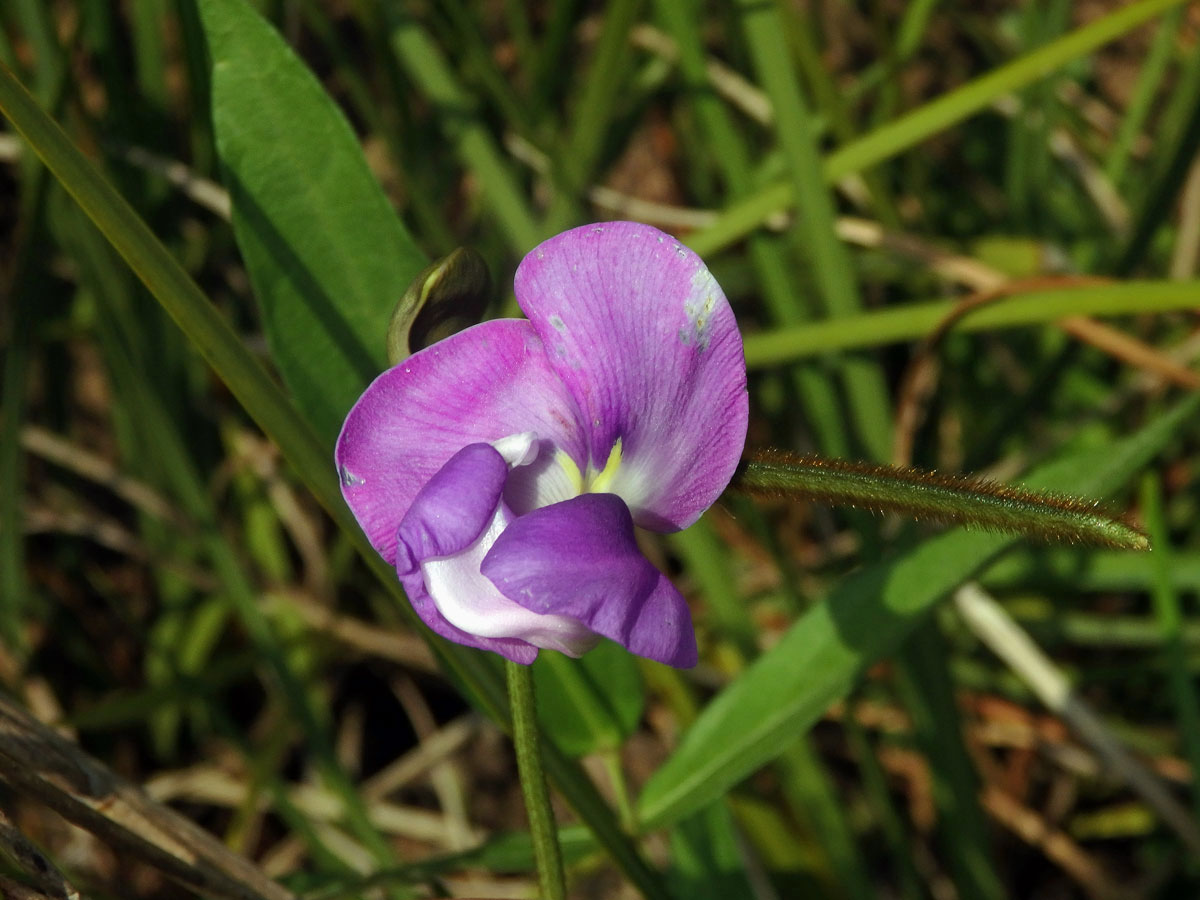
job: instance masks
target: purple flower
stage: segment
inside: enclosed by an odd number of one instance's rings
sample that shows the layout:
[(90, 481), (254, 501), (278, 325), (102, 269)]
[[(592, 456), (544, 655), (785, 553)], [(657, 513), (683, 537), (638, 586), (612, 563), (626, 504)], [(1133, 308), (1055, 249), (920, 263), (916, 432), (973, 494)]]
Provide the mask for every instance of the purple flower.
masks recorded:
[(725, 488), (743, 451), (748, 415), (744, 354), (735, 319), (723, 293), (699, 258), (668, 235), (646, 225), (618, 222), (573, 229), (543, 243), (523, 260), (516, 273), (514, 293), (528, 320), (496, 320), (479, 324), (421, 351), (378, 377), (349, 413), (335, 451), (344, 496), (373, 545), (395, 569), (416, 611), (432, 630), (451, 640), (530, 664), (542, 647), (578, 656), (607, 636), (636, 654), (679, 667), (694, 666), (698, 655), (689, 612), (679, 592), (638, 550), (633, 526), (664, 532), (690, 526)]

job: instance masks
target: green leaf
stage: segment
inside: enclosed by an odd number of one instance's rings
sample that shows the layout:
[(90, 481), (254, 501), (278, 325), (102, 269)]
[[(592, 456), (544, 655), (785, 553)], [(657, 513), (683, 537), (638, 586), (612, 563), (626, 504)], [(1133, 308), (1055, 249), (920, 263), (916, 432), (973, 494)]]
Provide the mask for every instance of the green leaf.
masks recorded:
[(199, 7), (212, 61), (212, 109), (217, 148), (232, 201), (234, 232), (260, 306), (273, 358), (296, 401), (325, 441), (332, 443), (345, 414), (366, 385), (386, 366), (385, 350), (389, 318), (397, 301), (428, 262), (391, 208), (368, 166), (349, 124), (315, 78), (278, 35), (244, 0), (200, 0)]
[(614, 643), (605, 641), (579, 659), (574, 661), (556, 652), (542, 652), (533, 666), (538, 721), (543, 732), (567, 755), (580, 756), (597, 751), (616, 749), (636, 728), (644, 709), (644, 693), (637, 665), (627, 651)]
[[(844, 580), (821, 602), (799, 619), (782, 639), (713, 700), (688, 731), (676, 752), (651, 778), (638, 802), (639, 820), (647, 827), (663, 827), (704, 806), (778, 754), (814, 723), (832, 703), (847, 692), (862, 669), (895, 650), (932, 607), (1016, 540), (1003, 535), (953, 530), (926, 541), (882, 563), (873, 565)], [(1191, 397), (1134, 435), (1100, 451), (1077, 454), (1042, 467), (1025, 480), (1031, 487), (1100, 496), (1118, 489), (1169, 442), (1177, 428), (1192, 419), (1200, 408), (1200, 397)]]

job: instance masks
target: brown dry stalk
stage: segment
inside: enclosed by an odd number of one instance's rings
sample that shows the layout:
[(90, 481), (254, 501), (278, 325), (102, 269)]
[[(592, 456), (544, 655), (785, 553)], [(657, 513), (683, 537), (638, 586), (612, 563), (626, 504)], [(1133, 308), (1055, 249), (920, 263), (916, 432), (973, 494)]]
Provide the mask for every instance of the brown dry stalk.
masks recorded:
[(153, 801), (143, 790), (125, 780), (9, 700), (0, 695), (0, 779), (16, 794), (37, 800), (130, 858), (154, 867), (173, 880), (204, 895), (225, 900), (294, 900), (294, 894), (271, 880), (247, 860), (231, 852), (213, 836), (173, 810)]

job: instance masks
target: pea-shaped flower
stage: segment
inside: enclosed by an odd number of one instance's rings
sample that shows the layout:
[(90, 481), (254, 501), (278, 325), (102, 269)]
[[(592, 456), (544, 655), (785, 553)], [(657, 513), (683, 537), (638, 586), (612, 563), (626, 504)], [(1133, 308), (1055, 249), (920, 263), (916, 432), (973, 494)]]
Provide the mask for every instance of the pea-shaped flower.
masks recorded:
[(698, 655), (689, 610), (676, 588), (637, 548), (634, 526), (662, 532), (684, 529), (715, 501), (731, 479), (745, 443), (748, 413), (744, 352), (734, 316), (720, 288), (699, 258), (668, 235), (646, 225), (621, 222), (575, 228), (541, 244), (522, 261), (515, 276), (515, 296), (529, 320), (495, 320), (476, 325), (413, 355), (378, 377), (349, 412), (335, 451), (344, 497), (376, 549), (393, 564), (416, 612), (433, 631), (460, 644), (491, 650), (519, 663), (531, 663), (543, 647), (578, 656), (606, 636), (639, 655), (679, 667), (694, 666)]

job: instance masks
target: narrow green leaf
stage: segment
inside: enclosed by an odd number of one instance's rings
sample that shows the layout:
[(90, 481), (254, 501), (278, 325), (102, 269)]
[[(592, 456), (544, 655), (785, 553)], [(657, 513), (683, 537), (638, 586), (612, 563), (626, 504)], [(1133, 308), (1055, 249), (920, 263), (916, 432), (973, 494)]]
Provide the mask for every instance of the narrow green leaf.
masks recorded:
[(234, 231), (262, 313), (274, 360), (297, 402), (325, 441), (332, 443), (345, 414), (366, 385), (386, 366), (385, 345), (389, 318), (397, 301), (427, 261), (390, 206), (368, 167), (349, 124), (313, 76), (270, 25), (242, 0), (200, 0), (199, 7), (212, 61), (213, 124), (224, 176), (232, 198)]
[(524, 254), (546, 236), (527, 202), (525, 190), (482, 116), (476, 108), (473, 96), (461, 83), (442, 51), (403, 4), (386, 4), (384, 13), (392, 48), (411, 81), (437, 111), (449, 143), (455, 148), (463, 166), (474, 174), (489, 208), (514, 250)]
[(554, 199), (547, 217), (548, 229), (554, 231), (576, 224), (578, 196), (595, 176), (594, 170), (606, 143), (606, 131), (612, 126), (615, 110), (631, 67), (631, 50), (629, 33), (640, 11), (641, 0), (612, 0), (604, 5), (602, 28), (572, 113), (573, 118), (558, 162), (565, 182)]
[[(652, 777), (638, 803), (640, 820), (649, 827), (667, 826), (708, 803), (786, 748), (790, 741), (810, 727), (831, 703), (845, 694), (863, 668), (891, 652), (935, 604), (1013, 543), (1010, 537), (955, 530), (926, 541), (882, 563), (868, 567), (840, 583), (827, 598), (799, 619), (783, 638), (710, 703), (685, 736), (678, 750)], [(1192, 419), (1200, 408), (1200, 397), (1191, 397), (1135, 434), (1103, 450), (1074, 455), (1045, 466), (1025, 480), (1036, 488), (1099, 495), (1114, 492), (1169, 442), (1178, 427)]]
[(980, 780), (964, 742), (954, 685), (946, 658), (949, 651), (934, 619), (930, 619), (914, 632), (901, 649), (897, 661), (900, 696), (911, 718), (915, 742), (929, 761), (931, 793), (937, 810), (938, 837), (960, 896), (989, 900), (1003, 900), (1006, 892), (993, 863), (986, 820), (979, 803)]
[(877, 896), (872, 884), (870, 868), (848, 814), (847, 806), (836, 787), (830, 771), (814, 745), (813, 737), (805, 735), (787, 748), (773, 767), (780, 780), (780, 785), (793, 815), (813, 838), (810, 842), (815, 856), (823, 857), (820, 867), (821, 877), (835, 883), (840, 894), (851, 900), (869, 900)]
[(24, 490), (24, 454), (19, 440), (24, 417), (30, 354), (31, 319), (34, 309), (33, 296), (16, 294), (13, 298), (3, 363), (3, 382), (0, 386), (0, 634), (16, 647), (22, 647), (21, 620), (28, 594), (25, 562), (22, 505)]
[(1184, 9), (1180, 7), (1170, 11), (1160, 22), (1150, 48), (1139, 62), (1141, 67), (1118, 129), (1112, 140), (1104, 161), (1105, 175), (1117, 189), (1124, 188), (1134, 142), (1153, 112), (1155, 96), (1163, 87), (1165, 74), (1172, 58), (1179, 31), (1184, 15)]

